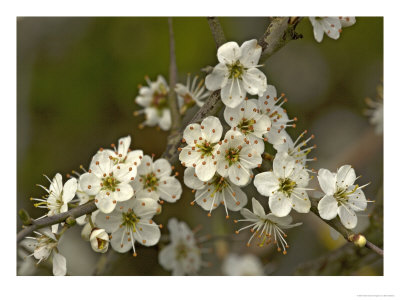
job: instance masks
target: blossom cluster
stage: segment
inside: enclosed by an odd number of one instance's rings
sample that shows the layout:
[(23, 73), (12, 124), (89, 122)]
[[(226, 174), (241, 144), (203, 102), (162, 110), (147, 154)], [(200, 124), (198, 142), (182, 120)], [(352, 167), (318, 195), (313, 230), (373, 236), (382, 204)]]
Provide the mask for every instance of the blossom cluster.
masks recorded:
[[(288, 247), (286, 230), (300, 226), (300, 222), (294, 223), (291, 214), (292, 210), (303, 215), (310, 212), (310, 182), (315, 172), (323, 195), (317, 205), (321, 219), (332, 220), (338, 216), (344, 227), (351, 230), (357, 226), (357, 213), (366, 209), (368, 201), (362, 190), (365, 186), (354, 184), (357, 178), (351, 165), (344, 165), (335, 172), (322, 168), (317, 172), (309, 168), (309, 163), (316, 159), (307, 157), (316, 146), (309, 144), (315, 136), (306, 137), (306, 130), (293, 140), (287, 130), (296, 127), (297, 118), (290, 118), (283, 105), (288, 101), (284, 93), (278, 94), (276, 88), (267, 82), (267, 77), (260, 69), (261, 46), (254, 39), (245, 42), (240, 46), (235, 42), (228, 42), (219, 47), (217, 53), (218, 63), (203, 80), (188, 76), (186, 85), (178, 83), (175, 88), (181, 115), (196, 106), (201, 107), (208, 96), (214, 91), (220, 90), (221, 101), (225, 105), (221, 119), (215, 116), (208, 116), (199, 123), (191, 123), (184, 128), (182, 136), (183, 146), (179, 148), (179, 161), (185, 169), (183, 177), (184, 184), (193, 191), (194, 197), (190, 204), (200, 206), (211, 217), (212, 212), (221, 205), (225, 208), (226, 220), (230, 218), (229, 212), (240, 212), (242, 219), (234, 220), (236, 224), (246, 223), (235, 234), (247, 229), (251, 232), (247, 247), (256, 239), (258, 247), (275, 243), (278, 252), (286, 254)], [(123, 253), (133, 250), (133, 256), (137, 256), (136, 245), (153, 246), (160, 242), (162, 225), (158, 225), (153, 219), (161, 212), (163, 202), (175, 203), (182, 196), (182, 187), (168, 160), (144, 154), (142, 150), (130, 150), (131, 136), (125, 136), (109, 149), (100, 148), (92, 158), (88, 169), (81, 168), (83, 173), (74, 172), (63, 185), (62, 175), (57, 173), (52, 180), (46, 177), (50, 184), (49, 188), (41, 186), (48, 194), (42, 198), (33, 198), (36, 207), (47, 209), (46, 217), (66, 212), (73, 206), (93, 202), (97, 208), (95, 212), (78, 217), (75, 221), (83, 227), (82, 237), (89, 242), (94, 252), (105, 253), (111, 248), (117, 252)], [(172, 218), (168, 220), (169, 244), (161, 248), (158, 257), (160, 265), (174, 275), (196, 275), (204, 263), (202, 259), (203, 249), (198, 238), (185, 222)], [(140, 126), (158, 126), (164, 130), (170, 130), (172, 122), (168, 99), (171, 88), (160, 74), (154, 83), (146, 76), (148, 86), (140, 87), (136, 102), (144, 108), (135, 114), (145, 114), (146, 120)], [(59, 242), (70, 225), (66, 222), (36, 231), (34, 237), (29, 237), (22, 243), (39, 262), (52, 258), (54, 275), (67, 275), (66, 258), (59, 253)], [(324, 33), (334, 39), (339, 38), (341, 28), (355, 24), (355, 18), (347, 17), (310, 17), (316, 40), (320, 43)], [(229, 275), (261, 275), (265, 272), (258, 258), (249, 255), (240, 257), (233, 253), (224, 262), (223, 273)], [(252, 197), (252, 210), (245, 208), (248, 202), (247, 187), (252, 184), (260, 196), (268, 197), (268, 206), (263, 206), (262, 202)], [(372, 123), (382, 123), (379, 110), (374, 103), (369, 105), (376, 110), (372, 113)]]

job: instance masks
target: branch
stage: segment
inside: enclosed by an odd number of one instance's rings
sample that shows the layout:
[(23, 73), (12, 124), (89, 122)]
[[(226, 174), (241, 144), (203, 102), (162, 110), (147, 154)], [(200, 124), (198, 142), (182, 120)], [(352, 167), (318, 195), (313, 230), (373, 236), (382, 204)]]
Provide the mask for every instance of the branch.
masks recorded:
[(266, 30), (264, 34), (258, 41), (259, 44), (262, 48), (262, 52), (261, 56), (260, 61), (264, 61), (267, 59), (290, 41), (302, 38), (302, 35), (295, 32), (296, 27), (302, 18), (300, 17), (274, 17)]
[[(286, 44), (288, 41), (299, 38), (301, 36), (294, 32), (295, 27), (302, 18), (292, 17), (290, 18), (273, 18), (273, 19), (263, 36), (259, 39), (259, 42), (262, 47), (263, 51), (264, 60), (268, 58)], [(199, 122), (210, 115), (216, 115), (223, 106), (223, 104), (220, 100), (220, 89), (211, 94), (205, 104), (201, 107), (190, 121), (185, 124), (183, 124), (179, 132), (170, 135), (166, 149), (162, 156), (167, 159), (173, 164), (177, 161), (178, 155), (176, 150), (184, 144), (181, 141), (183, 131), (187, 124), (195, 123)], [(219, 47), (226, 40), (221, 26), (217, 18), (209, 17), (208, 22), (217, 47)]]
[(174, 132), (178, 131), (180, 127), (181, 115), (180, 117), (178, 105), (176, 97), (175, 88), (177, 80), (177, 70), (175, 52), (174, 32), (173, 31), (172, 18), (170, 17), (168, 18), (169, 32), (170, 58), (169, 75), (169, 92), (168, 99), (169, 107), (171, 112), (171, 116), (172, 124), (171, 131)]
[(226, 40), (222, 27), (219, 22), (219, 20), (215, 17), (207, 17), (207, 20), (209, 24), (210, 29), (214, 39), (216, 46), (217, 49), (226, 42)]
[[(345, 228), (341, 222), (337, 217), (331, 220), (326, 220), (321, 218), (318, 211), (318, 202), (320, 201), (314, 198), (310, 198), (311, 204), (311, 208), (310, 210), (324, 222), (326, 223), (333, 228), (343, 236), (347, 241), (352, 242), (349, 238), (350, 236), (355, 234), (354, 232), (350, 230)], [(381, 256), (383, 256), (383, 250), (378, 247), (371, 242), (367, 240), (365, 247), (370, 249), (376, 253)]]
[(46, 217), (36, 220), (32, 220), (32, 225), (26, 227), (17, 234), (17, 244), (24, 238), (30, 235), (33, 231), (59, 223), (64, 222), (67, 218), (71, 217), (75, 219), (83, 215), (91, 213), (98, 209), (93, 201), (88, 202), (88, 203), (81, 205), (66, 212), (51, 216)]

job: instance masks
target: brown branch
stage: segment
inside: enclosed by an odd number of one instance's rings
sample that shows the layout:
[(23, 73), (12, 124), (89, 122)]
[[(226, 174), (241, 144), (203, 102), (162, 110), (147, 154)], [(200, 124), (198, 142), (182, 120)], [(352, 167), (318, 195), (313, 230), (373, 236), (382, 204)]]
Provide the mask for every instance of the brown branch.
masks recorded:
[(207, 20), (209, 24), (210, 29), (214, 39), (216, 46), (217, 49), (226, 42), (226, 39), (221, 25), (216, 17), (207, 17)]
[(66, 212), (51, 216), (46, 217), (36, 220), (32, 220), (32, 225), (26, 227), (17, 234), (17, 244), (24, 238), (32, 234), (33, 231), (59, 223), (64, 222), (67, 218), (71, 217), (75, 219), (83, 215), (93, 213), (96, 209), (97, 211), (97, 207), (93, 201), (88, 202), (88, 203), (81, 205)]
[[(335, 218), (331, 220), (326, 220), (321, 218), (318, 211), (318, 204), (319, 200), (314, 198), (310, 198), (311, 204), (311, 208), (310, 210), (324, 222), (330, 226), (342, 235), (347, 241), (352, 242), (349, 238), (350, 236), (355, 234), (354, 232), (350, 230), (345, 228), (341, 222), (338, 217)], [(375, 245), (371, 242), (367, 240), (365, 247), (370, 249), (376, 253), (381, 256), (384, 254), (382, 249)]]
[(171, 113), (171, 118), (172, 122), (171, 131), (174, 132), (178, 131), (180, 127), (181, 117), (179, 113), (179, 109), (178, 104), (176, 97), (175, 88), (177, 80), (177, 69), (175, 51), (174, 33), (173, 30), (172, 18), (170, 17), (168, 18), (169, 32), (169, 37), (170, 55), (169, 78), (169, 89), (168, 102)]

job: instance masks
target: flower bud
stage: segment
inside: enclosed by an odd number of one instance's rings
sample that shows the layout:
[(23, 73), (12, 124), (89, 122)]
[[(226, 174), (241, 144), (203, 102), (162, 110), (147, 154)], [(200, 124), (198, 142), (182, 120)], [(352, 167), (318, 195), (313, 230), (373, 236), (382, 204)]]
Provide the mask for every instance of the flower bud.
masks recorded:
[(357, 246), (361, 248), (365, 246), (367, 241), (365, 237), (362, 235), (360, 234), (350, 235), (349, 240), (351, 241)]
[(105, 231), (104, 229), (100, 229), (96, 228), (92, 232), (90, 236), (90, 241), (92, 248), (95, 252), (105, 253), (108, 249), (109, 243), (109, 236)]
[(88, 223), (86, 223), (83, 228), (81, 232), (81, 236), (85, 241), (89, 241), (90, 239), (90, 237), (92, 229), (90, 224)]

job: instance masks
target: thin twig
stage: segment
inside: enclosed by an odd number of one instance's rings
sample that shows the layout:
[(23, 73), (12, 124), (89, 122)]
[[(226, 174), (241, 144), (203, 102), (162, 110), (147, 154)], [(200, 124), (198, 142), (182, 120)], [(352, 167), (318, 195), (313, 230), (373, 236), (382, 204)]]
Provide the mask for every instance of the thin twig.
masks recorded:
[(180, 127), (181, 117), (179, 113), (179, 109), (175, 91), (175, 87), (177, 80), (177, 69), (175, 51), (174, 33), (173, 30), (172, 18), (170, 17), (168, 18), (169, 32), (169, 37), (170, 55), (169, 78), (169, 91), (168, 100), (169, 106), (171, 113), (171, 118), (172, 122), (171, 131), (174, 132), (178, 131)]
[(207, 17), (207, 18), (211, 32), (213, 36), (217, 48), (218, 48), (225, 43), (226, 43), (226, 39), (221, 25), (216, 17)]
[[(346, 240), (350, 242), (349, 237), (354, 234), (355, 234), (352, 230), (346, 229), (341, 222), (337, 217), (331, 220), (326, 220), (321, 218), (318, 211), (318, 199), (312, 198), (310, 198), (311, 202), (311, 208), (310, 210), (324, 222), (326, 223), (342, 235)], [(365, 247), (370, 249), (375, 252), (381, 256), (384, 254), (382, 249), (375, 245), (371, 242), (367, 240)]]
[(75, 219), (83, 215), (91, 213), (98, 209), (93, 201), (88, 202), (88, 203), (81, 205), (66, 212), (51, 216), (46, 217), (36, 220), (32, 220), (32, 225), (26, 227), (17, 234), (17, 244), (24, 238), (30, 235), (33, 231), (59, 223), (64, 222), (67, 218), (71, 217)]

